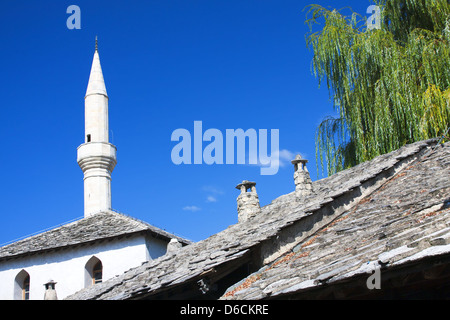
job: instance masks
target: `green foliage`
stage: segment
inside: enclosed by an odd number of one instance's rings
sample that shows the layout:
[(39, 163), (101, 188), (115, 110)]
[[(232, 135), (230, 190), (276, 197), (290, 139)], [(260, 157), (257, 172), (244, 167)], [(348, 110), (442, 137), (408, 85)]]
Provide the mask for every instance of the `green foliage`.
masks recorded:
[[(336, 110), (339, 116), (335, 118), (328, 117), (318, 127), (316, 137), (316, 154), (319, 167), (331, 174), (371, 159), (377, 156), (394, 150), (406, 144), (425, 139), (442, 136), (450, 125), (450, 6), (447, 0), (376, 0), (375, 4), (381, 7), (381, 29), (368, 30), (366, 26), (366, 18), (351, 11), (347, 16), (343, 12), (349, 9), (333, 10), (317, 5), (308, 6), (306, 23), (310, 26), (310, 32), (306, 36), (307, 44), (313, 51), (314, 55), (312, 63), (313, 72), (321, 85), (325, 80)], [(323, 23), (321, 31), (313, 32), (314, 26)]]

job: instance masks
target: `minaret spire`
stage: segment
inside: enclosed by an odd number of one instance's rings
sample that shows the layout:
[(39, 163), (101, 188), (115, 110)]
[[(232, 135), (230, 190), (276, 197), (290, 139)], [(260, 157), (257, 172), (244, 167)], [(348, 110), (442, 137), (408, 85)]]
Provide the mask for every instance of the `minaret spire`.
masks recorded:
[(101, 94), (107, 97), (107, 93), (105, 84), (99, 56), (98, 49), (97, 38), (96, 41), (96, 46), (93, 59), (89, 80), (87, 90), (85, 95), (86, 97), (91, 94)]
[(98, 51), (97, 36), (96, 39), (96, 45), (89, 80), (87, 90), (85, 96), (85, 143), (79, 146), (77, 150), (77, 161), (84, 174), (84, 201), (85, 217), (89, 216), (98, 212), (109, 210), (111, 209), (111, 174), (117, 162), (116, 157), (116, 147), (109, 143), (108, 95), (107, 94)]
[(95, 42), (95, 51), (98, 51), (98, 39), (96, 35)]

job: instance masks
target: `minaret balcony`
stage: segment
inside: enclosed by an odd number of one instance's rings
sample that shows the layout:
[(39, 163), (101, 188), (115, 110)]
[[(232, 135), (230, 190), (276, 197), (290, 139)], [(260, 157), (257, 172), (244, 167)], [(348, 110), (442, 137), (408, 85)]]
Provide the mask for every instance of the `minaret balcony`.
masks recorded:
[(117, 162), (116, 154), (117, 150), (115, 146), (109, 143), (103, 142), (89, 142), (81, 145), (77, 148), (77, 161), (83, 172), (90, 169), (97, 168), (106, 169), (110, 172), (112, 172)]

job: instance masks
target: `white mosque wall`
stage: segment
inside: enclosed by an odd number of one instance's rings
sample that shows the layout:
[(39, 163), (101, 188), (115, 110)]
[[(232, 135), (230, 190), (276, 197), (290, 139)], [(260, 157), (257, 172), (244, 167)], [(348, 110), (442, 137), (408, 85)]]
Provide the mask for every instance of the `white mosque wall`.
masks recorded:
[[(44, 284), (51, 280), (57, 282), (56, 289), (58, 299), (62, 299), (92, 284), (92, 280), (86, 268), (89, 261), (96, 258), (101, 261), (103, 269), (102, 281), (104, 281), (140, 265), (144, 262), (159, 257), (166, 252), (167, 243), (153, 238), (147, 238), (143, 235), (136, 235), (132, 237), (81, 245), (70, 248), (24, 256), (22, 258), (0, 261), (0, 300), (22, 299), (21, 277), (27, 272), (30, 277), (30, 300), (44, 300), (45, 289)], [(19, 283), (15, 280), (19, 274)]]

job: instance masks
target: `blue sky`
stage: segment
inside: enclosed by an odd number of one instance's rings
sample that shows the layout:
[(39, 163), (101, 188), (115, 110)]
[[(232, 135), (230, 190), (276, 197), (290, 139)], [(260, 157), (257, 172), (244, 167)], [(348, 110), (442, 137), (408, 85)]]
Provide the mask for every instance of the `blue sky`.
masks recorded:
[[(112, 175), (112, 205), (114, 209), (195, 241), (201, 240), (237, 222), (236, 199), (239, 193), (234, 187), (244, 179), (255, 181), (261, 204), (266, 205), (279, 196), (294, 191), (293, 172), (290, 157), (299, 152), (309, 160), (308, 168), (314, 181), (318, 178), (315, 157), (315, 130), (323, 118), (334, 113), (326, 86), (319, 89), (317, 80), (311, 73), (311, 53), (305, 44), (305, 6), (312, 3), (336, 7), (349, 6), (364, 16), (371, 1), (212, 0), (92, 1), (79, 0), (63, 1), (2, 0), (0, 8), (0, 95), (0, 135), (2, 139), (0, 158), (0, 244), (67, 222), (83, 215), (83, 174), (76, 161), (76, 149), (84, 140), (84, 98), (94, 51), (94, 37), (99, 36), (99, 52), (109, 98), (110, 141), (118, 148), (118, 163)], [(171, 141), (172, 132), (181, 127), (193, 133), (194, 121), (202, 121), (203, 129), (215, 128), (225, 133), (225, 129), (278, 129), (282, 165), (276, 175), (262, 176), (258, 166), (242, 165), (174, 165), (171, 160), (171, 150), (177, 144)], [(66, 8), (74, 4), (81, 8), (81, 29), (68, 30)]]

